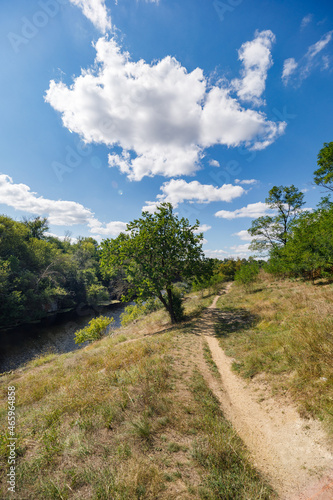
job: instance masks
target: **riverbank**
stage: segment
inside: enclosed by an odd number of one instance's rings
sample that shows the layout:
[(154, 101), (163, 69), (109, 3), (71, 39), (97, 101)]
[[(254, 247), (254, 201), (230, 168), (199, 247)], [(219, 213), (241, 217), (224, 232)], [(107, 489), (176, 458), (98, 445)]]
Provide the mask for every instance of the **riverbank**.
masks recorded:
[(1, 347), (0, 356), (0, 373), (16, 369), (31, 360), (42, 355), (53, 353), (59, 354), (74, 351), (83, 347), (79, 344), (75, 344), (74, 335), (76, 331), (86, 326), (92, 317), (100, 314), (114, 317), (114, 321), (112, 325), (112, 329), (120, 327), (121, 322), (120, 317), (128, 303), (123, 303), (119, 301), (113, 301), (110, 303), (100, 305), (98, 309), (83, 307), (65, 312), (60, 315), (52, 317), (52, 321), (47, 321), (22, 325), (13, 329), (0, 331), (0, 343)]
[[(273, 491), (250, 464), (248, 453), (220, 411), (219, 405), (198, 369), (197, 360), (201, 358), (201, 337), (191, 333), (197, 317), (213, 299), (193, 295), (185, 302), (188, 322), (172, 328), (168, 317), (162, 309), (77, 352), (50, 356), (35, 360), (1, 379), (3, 391), (8, 385), (16, 387), (17, 403), (17, 440), (16, 499), (80, 498), (147, 499), (183, 499), (218, 498), (217, 492), (222, 490), (225, 498), (274, 498)], [(1, 452), (2, 465), (5, 465), (7, 450), (4, 440)], [(0, 498), (8, 498), (4, 476)], [(2, 407), (1, 414), (3, 423), (6, 408)]]

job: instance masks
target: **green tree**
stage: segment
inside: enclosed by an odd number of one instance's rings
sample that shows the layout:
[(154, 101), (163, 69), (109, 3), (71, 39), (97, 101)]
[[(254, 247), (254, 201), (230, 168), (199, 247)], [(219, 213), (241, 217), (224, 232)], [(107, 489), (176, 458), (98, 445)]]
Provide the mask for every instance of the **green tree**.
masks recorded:
[(250, 246), (251, 250), (259, 252), (270, 250), (286, 245), (293, 220), (301, 213), (301, 209), (304, 204), (304, 194), (297, 189), (294, 185), (289, 186), (275, 186), (269, 191), (269, 195), (265, 201), (269, 208), (275, 212), (275, 215), (259, 217), (253, 221), (250, 229), (248, 230), (251, 236), (255, 237)]
[(319, 208), (311, 212), (304, 212), (294, 223), (292, 229), (292, 236), (288, 240), (287, 245), (278, 251), (271, 252), (270, 259), (268, 265), (268, 271), (284, 275), (300, 276), (306, 279), (314, 279), (319, 277), (332, 275), (333, 263), (333, 207), (320, 204)]
[(182, 319), (181, 299), (174, 289), (174, 283), (183, 279), (188, 279), (200, 273), (200, 267), (203, 261), (202, 242), (203, 234), (196, 235), (194, 231), (198, 230), (199, 222), (192, 226), (186, 218), (179, 219), (174, 213), (171, 203), (162, 203), (154, 214), (143, 212), (142, 217), (131, 222), (127, 226), (126, 233), (121, 233), (116, 239), (103, 241), (101, 263), (103, 271), (108, 274), (118, 271), (120, 266), (124, 270), (131, 289), (129, 296), (136, 296), (144, 300), (154, 296), (158, 298), (168, 312), (172, 323), (176, 323)]
[(322, 186), (333, 192), (333, 142), (329, 143), (324, 143), (324, 147), (319, 151), (317, 163), (319, 167), (314, 173), (314, 181), (317, 185)]
[(42, 239), (45, 237), (44, 234), (49, 228), (47, 218), (45, 218), (37, 217), (33, 219), (29, 219), (25, 217), (23, 219), (23, 223), (28, 229), (29, 233), (29, 237), (40, 239)]

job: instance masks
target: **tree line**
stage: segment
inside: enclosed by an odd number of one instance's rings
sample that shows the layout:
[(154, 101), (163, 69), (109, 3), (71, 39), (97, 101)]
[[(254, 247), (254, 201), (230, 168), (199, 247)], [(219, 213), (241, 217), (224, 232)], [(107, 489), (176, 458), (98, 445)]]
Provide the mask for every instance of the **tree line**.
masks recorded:
[(25, 219), (20, 222), (6, 216), (0, 216), (0, 327), (8, 327), (43, 318), (49, 313), (87, 305), (96, 306), (113, 298), (120, 298), (125, 301), (136, 300), (142, 310), (152, 311), (160, 306), (166, 309), (173, 324), (181, 321), (184, 316), (182, 300), (185, 291), (209, 288), (217, 289), (222, 282), (232, 280), (242, 264), (241, 260), (226, 259), (222, 260), (205, 258), (202, 248), (203, 233), (197, 234), (199, 221), (192, 225), (184, 218), (178, 218), (170, 203), (160, 204), (154, 215), (144, 211), (141, 217), (129, 223), (126, 231), (116, 238), (104, 240), (100, 245), (92, 237), (80, 238), (73, 243), (69, 237), (61, 239), (48, 235), (48, 226), (46, 218)]
[(50, 312), (86, 306), (94, 306), (108, 301), (112, 298), (119, 298), (126, 289), (126, 284), (122, 276), (118, 274), (111, 279), (102, 276), (100, 268), (101, 252), (97, 241), (90, 237), (80, 238), (74, 244), (68, 236), (63, 240), (47, 235), (48, 227), (46, 219), (38, 217), (31, 220), (16, 221), (9, 217), (2, 215), (0, 219), (0, 323), (1, 327), (10, 327), (18, 324), (43, 318)]
[[(69, 237), (62, 240), (48, 235), (47, 220), (39, 217), (18, 222), (6, 216), (0, 216), (0, 326), (9, 326), (41, 318), (51, 311), (83, 305), (93, 306), (109, 300), (112, 296), (126, 300), (136, 299), (141, 304), (147, 303), (151, 309), (158, 303), (168, 312), (172, 324), (181, 321), (184, 316), (182, 297), (184, 288), (197, 290), (212, 287), (217, 291), (221, 283), (235, 279), (244, 284), (250, 284), (264, 264), (268, 271), (285, 276), (299, 276), (312, 279), (333, 275), (333, 205), (328, 196), (323, 197), (315, 210), (304, 210), (304, 193), (292, 186), (274, 186), (269, 192), (266, 202), (272, 213), (254, 220), (249, 232), (253, 239), (250, 248), (259, 254), (266, 253), (269, 261), (249, 259), (229, 259), (221, 260), (205, 258), (202, 248), (203, 234), (198, 234), (199, 220), (192, 226), (186, 218), (178, 218), (170, 203), (162, 203), (153, 214), (144, 211), (141, 217), (129, 223), (126, 230), (116, 238), (104, 240), (100, 245), (92, 237), (80, 238), (73, 244)], [(318, 168), (314, 173), (314, 183), (333, 192), (333, 142), (325, 143), (318, 155)]]

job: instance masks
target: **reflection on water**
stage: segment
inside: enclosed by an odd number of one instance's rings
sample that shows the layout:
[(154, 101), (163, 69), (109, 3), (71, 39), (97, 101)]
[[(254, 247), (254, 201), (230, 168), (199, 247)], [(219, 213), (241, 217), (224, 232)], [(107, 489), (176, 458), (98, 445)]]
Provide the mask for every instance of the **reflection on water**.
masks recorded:
[[(0, 372), (4, 372), (17, 368), (36, 357), (50, 352), (57, 353), (63, 353), (73, 351), (81, 348), (86, 344), (75, 344), (74, 337), (74, 332), (86, 326), (92, 317), (97, 316), (91, 311), (76, 313), (75, 311), (59, 315), (53, 320), (52, 324), (45, 325), (29, 325), (21, 326), (6, 332), (0, 332)], [(105, 316), (114, 317), (114, 322), (110, 325), (109, 330), (116, 328), (120, 326), (120, 316), (127, 304), (114, 304), (104, 308), (101, 314)]]

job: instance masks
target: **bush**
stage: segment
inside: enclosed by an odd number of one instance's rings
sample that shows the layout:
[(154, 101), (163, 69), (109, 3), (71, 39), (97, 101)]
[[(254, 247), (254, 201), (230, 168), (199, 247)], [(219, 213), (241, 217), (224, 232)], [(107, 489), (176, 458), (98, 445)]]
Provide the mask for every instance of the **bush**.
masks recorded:
[(135, 321), (141, 317), (145, 315), (155, 311), (163, 307), (159, 300), (156, 298), (150, 298), (145, 302), (137, 301), (137, 303), (132, 305), (127, 306), (124, 311), (120, 317), (122, 326), (125, 326)]
[(260, 269), (259, 264), (255, 261), (251, 261), (253, 262), (247, 263), (242, 265), (239, 270), (235, 273), (235, 281), (243, 286), (248, 289), (252, 288), (252, 287), (254, 283), (257, 279)]
[(92, 319), (86, 327), (76, 332), (75, 333), (75, 343), (82, 343), (88, 341), (90, 342), (101, 339), (105, 330), (115, 319), (103, 316), (100, 316)]
[(97, 305), (103, 302), (105, 302), (109, 300), (109, 293), (107, 289), (102, 285), (97, 283), (94, 283), (87, 288), (87, 302), (89, 306)]

